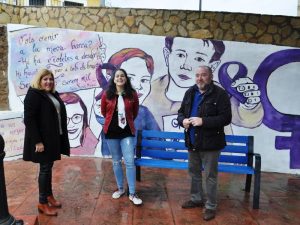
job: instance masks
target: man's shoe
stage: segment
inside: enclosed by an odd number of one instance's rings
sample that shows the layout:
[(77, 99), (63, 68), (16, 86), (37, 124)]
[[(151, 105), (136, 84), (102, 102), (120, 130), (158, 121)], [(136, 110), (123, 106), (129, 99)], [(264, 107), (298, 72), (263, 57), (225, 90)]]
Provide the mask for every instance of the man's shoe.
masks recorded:
[(190, 201), (187, 201), (182, 204), (182, 208), (185, 209), (200, 207), (204, 207), (204, 203), (202, 201), (200, 202), (193, 202), (192, 200), (188, 200)]
[(62, 206), (62, 204), (58, 201), (55, 199), (53, 195), (47, 197), (48, 202), (52, 207), (61, 208)]
[(54, 208), (50, 207), (47, 203), (43, 204), (39, 203), (38, 206), (38, 211), (41, 213), (43, 213), (48, 216), (57, 216), (57, 212)]
[(216, 214), (216, 210), (209, 209), (205, 209), (203, 217), (203, 219), (207, 221), (215, 218)]

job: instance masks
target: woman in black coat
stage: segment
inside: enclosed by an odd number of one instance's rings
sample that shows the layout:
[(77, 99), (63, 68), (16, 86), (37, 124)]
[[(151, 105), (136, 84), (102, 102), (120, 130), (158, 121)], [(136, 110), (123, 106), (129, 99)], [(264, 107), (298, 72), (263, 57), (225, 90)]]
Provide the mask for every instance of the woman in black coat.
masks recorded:
[(30, 161), (40, 164), (39, 179), (38, 178), (39, 188), (39, 199), (38, 210), (43, 213), (50, 216), (56, 216), (57, 212), (54, 207), (60, 208), (62, 204), (53, 197), (52, 188), (52, 168), (55, 160), (61, 160), (61, 154), (70, 155), (70, 147), (68, 139), (67, 124), (67, 116), (65, 106), (55, 89), (55, 83), (53, 73), (45, 69), (41, 69), (33, 79), (24, 101), (24, 113), (25, 133), (23, 157), (24, 161)]

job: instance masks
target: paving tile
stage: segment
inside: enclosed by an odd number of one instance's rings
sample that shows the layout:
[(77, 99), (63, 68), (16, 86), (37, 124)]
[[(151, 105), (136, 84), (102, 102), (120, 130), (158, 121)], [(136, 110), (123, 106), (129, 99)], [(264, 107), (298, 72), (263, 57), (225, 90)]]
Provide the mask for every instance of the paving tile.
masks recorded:
[(101, 224), (132, 224), (132, 221), (133, 207), (126, 195), (118, 199), (112, 199), (111, 194), (108, 194), (104, 193), (99, 196), (93, 215), (91, 223), (92, 224), (96, 225)]
[(153, 225), (195, 225), (202, 224), (227, 225), (244, 224), (248, 225), (263, 224), (281, 225), (285, 224), (300, 225), (300, 177), (296, 175), (272, 173), (262, 173), (260, 200), (260, 209), (256, 210), (252, 209), (253, 199), (253, 182), (250, 193), (244, 192), (245, 179), (244, 175), (220, 173), (219, 177), (218, 206), (217, 215), (214, 220), (207, 222), (202, 219), (202, 209), (198, 208), (192, 209), (182, 209), (181, 204), (190, 198), (190, 178), (187, 171), (147, 168), (142, 168), (142, 182), (137, 182), (136, 191), (143, 201), (143, 205), (139, 207), (133, 205), (126, 196), (114, 201), (111, 196), (116, 187), (112, 166), (111, 159), (72, 157), (64, 157), (59, 161), (55, 162), (53, 172), (53, 187), (54, 195), (62, 202), (63, 206), (58, 212), (58, 217), (51, 217), (38, 213), (36, 206), (38, 202), (38, 165), (20, 160), (5, 162), (5, 172), (9, 211), (16, 218), (27, 217), (37, 217), (40, 225)]
[(174, 224), (173, 221), (168, 220), (164, 219), (155, 219), (151, 218), (153, 219), (144, 219), (134, 220), (132, 224), (135, 225), (170, 225)]

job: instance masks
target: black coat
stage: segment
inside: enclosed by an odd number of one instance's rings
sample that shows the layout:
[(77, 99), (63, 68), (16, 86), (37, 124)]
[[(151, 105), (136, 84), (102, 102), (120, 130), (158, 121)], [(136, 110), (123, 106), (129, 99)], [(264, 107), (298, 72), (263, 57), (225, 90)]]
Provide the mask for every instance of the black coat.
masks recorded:
[[(38, 163), (45, 162), (52, 162), (61, 159), (61, 154), (70, 156), (70, 147), (68, 139), (67, 124), (67, 116), (65, 106), (57, 92), (52, 95), (60, 102), (61, 116), (61, 121), (63, 134), (60, 136), (58, 116), (56, 109), (51, 99), (47, 95), (45, 91), (33, 88), (29, 88), (24, 101), (24, 112), (25, 134), (23, 156), (24, 161), (30, 161)], [(35, 145), (40, 142), (42, 142), (44, 146), (44, 151), (36, 153), (35, 150)]]
[[(191, 145), (189, 134), (189, 130), (185, 130), (185, 135), (186, 145), (189, 150), (198, 150), (202, 151), (213, 150), (219, 150), (223, 149), (226, 145), (224, 129), (224, 126), (230, 124), (232, 117), (230, 101), (229, 97), (225, 91), (225, 90), (213, 84), (210, 84), (208, 89), (203, 96), (202, 100), (198, 108), (198, 117), (201, 117), (203, 122), (202, 126), (195, 126), (195, 146)], [(197, 85), (192, 86), (194, 87), (189, 88), (186, 92), (180, 107), (178, 111), (178, 121), (181, 126), (183, 126), (183, 120), (190, 117), (191, 110), (195, 93), (195, 89), (198, 89)]]

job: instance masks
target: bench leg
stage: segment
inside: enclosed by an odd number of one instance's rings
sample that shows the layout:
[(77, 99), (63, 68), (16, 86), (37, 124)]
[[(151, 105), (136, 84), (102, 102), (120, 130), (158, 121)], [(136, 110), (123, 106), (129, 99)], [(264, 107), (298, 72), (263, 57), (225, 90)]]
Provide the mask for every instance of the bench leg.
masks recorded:
[(252, 174), (247, 174), (246, 177), (245, 191), (248, 192), (250, 192), (251, 186)]
[(140, 166), (136, 166), (136, 180), (140, 182), (141, 180), (141, 170)]
[(259, 170), (255, 175), (254, 184), (253, 202), (253, 209), (259, 209), (259, 205), (260, 193), (260, 180), (261, 174)]

